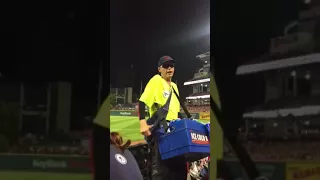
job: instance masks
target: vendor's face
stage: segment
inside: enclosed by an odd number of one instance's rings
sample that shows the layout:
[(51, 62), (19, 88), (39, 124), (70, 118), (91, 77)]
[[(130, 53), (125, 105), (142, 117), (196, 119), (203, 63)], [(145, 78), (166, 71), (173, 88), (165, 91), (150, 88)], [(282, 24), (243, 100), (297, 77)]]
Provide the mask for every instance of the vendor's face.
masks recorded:
[(158, 68), (158, 70), (159, 72), (164, 79), (168, 79), (173, 77), (175, 68), (174, 69), (175, 64), (172, 62), (167, 62), (163, 64)]

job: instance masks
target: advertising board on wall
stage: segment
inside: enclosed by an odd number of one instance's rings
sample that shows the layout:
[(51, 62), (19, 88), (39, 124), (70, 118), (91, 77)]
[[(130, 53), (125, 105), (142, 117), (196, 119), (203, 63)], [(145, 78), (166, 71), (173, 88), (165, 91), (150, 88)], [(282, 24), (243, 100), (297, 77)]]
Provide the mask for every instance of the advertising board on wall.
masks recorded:
[(90, 167), (89, 158), (86, 156), (61, 156), (39, 155), (16, 155), (10, 154), (12, 155), (0, 155), (0, 170), (21, 170), (30, 171), (61, 172), (84, 173), (90, 173)]
[(306, 163), (302, 162), (304, 163), (287, 163), (286, 168), (286, 180), (319, 180), (320, 178), (320, 164), (318, 163)]
[(138, 116), (138, 112), (134, 111), (110, 111), (110, 115), (113, 116)]
[(210, 113), (208, 112), (209, 113), (203, 112), (201, 112), (199, 116), (200, 116), (199, 119), (206, 120), (210, 120)]

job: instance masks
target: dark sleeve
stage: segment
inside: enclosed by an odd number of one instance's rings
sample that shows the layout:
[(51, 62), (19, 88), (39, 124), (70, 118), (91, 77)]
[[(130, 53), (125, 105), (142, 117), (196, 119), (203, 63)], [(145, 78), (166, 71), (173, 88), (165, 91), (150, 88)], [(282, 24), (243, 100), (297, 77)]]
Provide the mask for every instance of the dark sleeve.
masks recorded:
[(146, 104), (144, 102), (140, 101), (139, 102), (138, 110), (139, 108), (138, 112), (139, 110), (139, 118), (140, 120), (145, 119), (145, 115), (146, 117), (145, 113), (146, 114), (145, 112), (145, 108)]
[(183, 119), (184, 118), (181, 112), (178, 112), (178, 118)]
[(143, 177), (137, 161), (136, 159), (131, 152), (127, 149), (125, 151), (125, 155), (128, 161), (129, 163), (130, 161), (130, 170), (131, 172), (129, 173), (131, 178), (135, 180), (143, 180)]
[[(132, 154), (128, 149), (125, 149), (123, 153), (119, 153), (119, 149), (115, 148), (114, 146), (110, 146), (110, 159), (109, 163), (110, 167), (110, 174), (108, 179), (113, 180), (143, 180), (143, 177), (139, 168), (139, 166), (136, 160)], [(126, 163), (124, 164), (119, 161), (119, 154), (121, 158), (121, 154), (122, 156), (121, 160), (122, 159), (126, 160)], [(118, 154), (118, 159), (117, 157)]]

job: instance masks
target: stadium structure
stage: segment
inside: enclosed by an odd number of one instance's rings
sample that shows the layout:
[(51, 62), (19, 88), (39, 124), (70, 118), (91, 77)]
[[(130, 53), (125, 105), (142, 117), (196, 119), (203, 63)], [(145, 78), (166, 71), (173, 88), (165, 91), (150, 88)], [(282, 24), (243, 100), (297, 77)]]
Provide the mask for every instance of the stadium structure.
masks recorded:
[(110, 93), (114, 95), (115, 95), (115, 100), (117, 104), (128, 104), (132, 103), (133, 89), (132, 87), (127, 87), (125, 88), (110, 88)]
[(192, 94), (187, 97), (186, 96), (186, 101), (187, 105), (210, 105), (210, 100), (209, 102), (210, 94), (210, 52), (206, 52), (206, 53), (196, 56), (196, 58), (203, 62), (203, 66), (197, 70), (192, 79), (191, 79), (183, 84), (186, 86), (192, 86), (193, 89)]
[(19, 109), (19, 120), (18, 124), (20, 133), (48, 134), (46, 133), (57, 131), (55, 130), (59, 129), (69, 133), (70, 128), (71, 104), (72, 84), (68, 82), (62, 82), (40, 83), (35, 84), (29, 83), (12, 83), (0, 82), (0, 101), (6, 102), (8, 105), (12, 105), (13, 109)]
[(265, 85), (265, 92), (264, 103), (248, 110), (242, 115), (246, 122), (246, 134), (255, 131), (269, 136), (281, 138), (320, 136), (320, 73), (319, 69), (320, 57), (320, 40), (320, 27), (319, 14), (313, 13), (320, 9), (319, 5), (300, 12), (299, 21), (288, 24), (284, 31), (285, 35), (271, 39), (270, 44), (270, 51), (250, 64), (240, 66), (237, 70), (237, 75), (251, 75), (260, 76)]

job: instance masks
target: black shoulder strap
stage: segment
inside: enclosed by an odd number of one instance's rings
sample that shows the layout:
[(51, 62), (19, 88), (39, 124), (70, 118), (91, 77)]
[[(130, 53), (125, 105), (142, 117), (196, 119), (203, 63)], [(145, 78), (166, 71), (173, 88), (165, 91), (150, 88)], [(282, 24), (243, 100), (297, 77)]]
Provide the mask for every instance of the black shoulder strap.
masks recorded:
[(162, 110), (163, 108), (166, 112), (167, 111), (169, 110), (169, 106), (171, 101), (172, 94), (172, 90), (170, 90), (170, 93), (168, 98), (166, 102), (162, 107)]
[(192, 117), (188, 111), (186, 107), (182, 102), (180, 99), (179, 95), (177, 93), (174, 88), (173, 86), (172, 88), (176, 96), (179, 101), (179, 102), (183, 109), (188, 118), (191, 118)]

